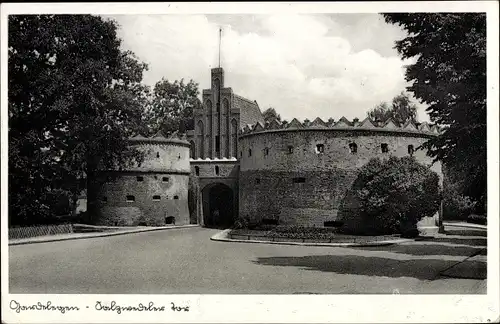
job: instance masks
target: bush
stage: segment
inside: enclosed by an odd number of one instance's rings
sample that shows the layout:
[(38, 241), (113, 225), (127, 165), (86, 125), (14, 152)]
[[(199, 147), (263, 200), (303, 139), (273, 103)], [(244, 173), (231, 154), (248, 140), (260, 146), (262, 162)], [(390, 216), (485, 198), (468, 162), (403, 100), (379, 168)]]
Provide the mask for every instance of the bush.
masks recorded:
[(373, 234), (388, 234), (403, 233), (410, 236), (415, 235), (416, 224), (422, 217), (433, 216), (439, 209), (439, 180), (438, 175), (427, 167), (420, 164), (412, 157), (391, 157), (387, 160), (371, 159), (360, 171), (359, 178), (361, 186), (356, 192), (360, 202), (360, 209), (363, 220)]
[(248, 217), (238, 217), (235, 221), (233, 227), (233, 229), (249, 229), (250, 221)]
[(466, 220), (469, 215), (474, 212), (477, 202), (473, 201), (471, 198), (460, 194), (455, 186), (451, 185), (445, 186), (443, 194), (443, 217), (448, 220)]
[(274, 228), (269, 234), (270, 237), (282, 237), (296, 239), (328, 239), (336, 236), (338, 231), (334, 228), (307, 227), (300, 226), (296, 225), (286, 226), (288, 225), (279, 225)]
[(486, 216), (480, 215), (479, 215), (472, 214), (467, 217), (467, 222), (477, 224), (485, 225), (487, 224), (487, 220)]

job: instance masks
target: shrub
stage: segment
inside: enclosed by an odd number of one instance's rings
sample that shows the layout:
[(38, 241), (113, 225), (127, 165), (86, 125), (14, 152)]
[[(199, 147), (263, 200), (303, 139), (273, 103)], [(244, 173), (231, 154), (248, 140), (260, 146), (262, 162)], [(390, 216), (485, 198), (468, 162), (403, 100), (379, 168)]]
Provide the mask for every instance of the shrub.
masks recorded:
[(409, 236), (415, 235), (416, 223), (423, 217), (435, 215), (439, 207), (439, 180), (438, 175), (427, 167), (420, 164), (412, 157), (391, 157), (387, 160), (371, 159), (360, 171), (359, 178), (361, 185), (357, 192), (357, 196), (360, 201), (360, 208), (361, 214), (371, 232), (378, 234), (386, 234), (403, 233)]
[(248, 217), (238, 217), (235, 221), (233, 227), (235, 229), (249, 229), (250, 225), (250, 221)]
[(467, 222), (477, 224), (485, 225), (487, 224), (487, 220), (486, 216), (480, 215), (472, 214), (467, 217)]
[(471, 198), (460, 194), (455, 186), (451, 185), (445, 186), (443, 194), (443, 209), (444, 215), (442, 216), (446, 219), (455, 220), (466, 220), (469, 215), (473, 212), (478, 202), (473, 201)]

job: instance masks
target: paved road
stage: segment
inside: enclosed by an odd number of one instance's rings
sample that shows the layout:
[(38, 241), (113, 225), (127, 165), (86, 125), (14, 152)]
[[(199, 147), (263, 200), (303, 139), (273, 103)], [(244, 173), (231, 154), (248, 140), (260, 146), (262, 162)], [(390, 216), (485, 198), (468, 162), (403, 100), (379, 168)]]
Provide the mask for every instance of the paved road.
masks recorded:
[[(117, 236), (13, 246), (9, 246), (9, 280), (11, 293), (128, 294), (215, 294), (220, 293), (233, 294), (254, 293), (267, 294), (322, 293), (331, 294), (404, 293), (447, 294), (486, 293), (485, 281), (486, 273), (486, 231), (457, 232), (445, 237), (408, 244), (383, 247), (355, 248), (311, 247), (241, 243), (216, 242), (208, 240), (218, 230), (202, 228), (190, 228), (132, 234)], [(457, 276), (469, 279), (452, 278)]]

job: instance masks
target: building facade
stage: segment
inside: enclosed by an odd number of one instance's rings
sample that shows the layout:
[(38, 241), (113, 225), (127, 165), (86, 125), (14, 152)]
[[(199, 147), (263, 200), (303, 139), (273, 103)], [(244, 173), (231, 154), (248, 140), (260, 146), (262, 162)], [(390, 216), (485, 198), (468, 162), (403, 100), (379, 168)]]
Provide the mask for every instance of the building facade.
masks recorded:
[(144, 153), (144, 161), (140, 164), (136, 164), (126, 170), (120, 171), (116, 170), (101, 172), (99, 192), (96, 196), (99, 213), (94, 219), (94, 223), (101, 225), (116, 226), (141, 226), (184, 225), (190, 223), (188, 204), (188, 187), (190, 171), (189, 158), (190, 143), (182, 136), (172, 135), (167, 138), (160, 133), (152, 137), (148, 138), (139, 135), (130, 139), (130, 144)]
[[(113, 181), (105, 185), (101, 195), (108, 200), (102, 201), (100, 223), (106, 224), (135, 225), (139, 224), (156, 225), (172, 222), (183, 224), (189, 223), (188, 203), (192, 204), (191, 215), (202, 226), (228, 227), (239, 217), (246, 217), (256, 222), (265, 221), (281, 224), (322, 227), (334, 221), (340, 222), (353, 229), (362, 230), (363, 226), (353, 194), (353, 187), (360, 169), (372, 158), (400, 157), (412, 155), (421, 163), (430, 166), (442, 179), (441, 164), (433, 162), (420, 147), (428, 138), (438, 135), (437, 128), (426, 123), (416, 124), (409, 122), (400, 127), (390, 120), (383, 124), (376, 124), (368, 118), (361, 122), (352, 122), (343, 117), (337, 121), (325, 122), (319, 118), (310, 123), (302, 123), (295, 119), (288, 123), (273, 122), (265, 123), (258, 104), (235, 94), (231, 88), (225, 86), (223, 69), (217, 68), (211, 70), (211, 88), (202, 91), (202, 107), (194, 111), (194, 130), (188, 131), (185, 137), (166, 138), (161, 136), (146, 138), (139, 136), (131, 139), (131, 144), (148, 151), (144, 164), (121, 173)], [(437, 214), (422, 220), (419, 224), (421, 232), (437, 232), (441, 216)], [(188, 186), (192, 192), (193, 201), (188, 202)]]

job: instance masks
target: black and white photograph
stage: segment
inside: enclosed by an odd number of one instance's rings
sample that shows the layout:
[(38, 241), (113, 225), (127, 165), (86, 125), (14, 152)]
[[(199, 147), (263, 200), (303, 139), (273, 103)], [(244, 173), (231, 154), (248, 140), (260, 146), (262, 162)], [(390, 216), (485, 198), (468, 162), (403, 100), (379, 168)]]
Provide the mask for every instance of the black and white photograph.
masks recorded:
[(2, 323), (84, 322), (499, 322), (498, 256), (498, 163), (498, 1), (436, 2), (263, 3), (105, 3), (1, 4), (1, 129)]

